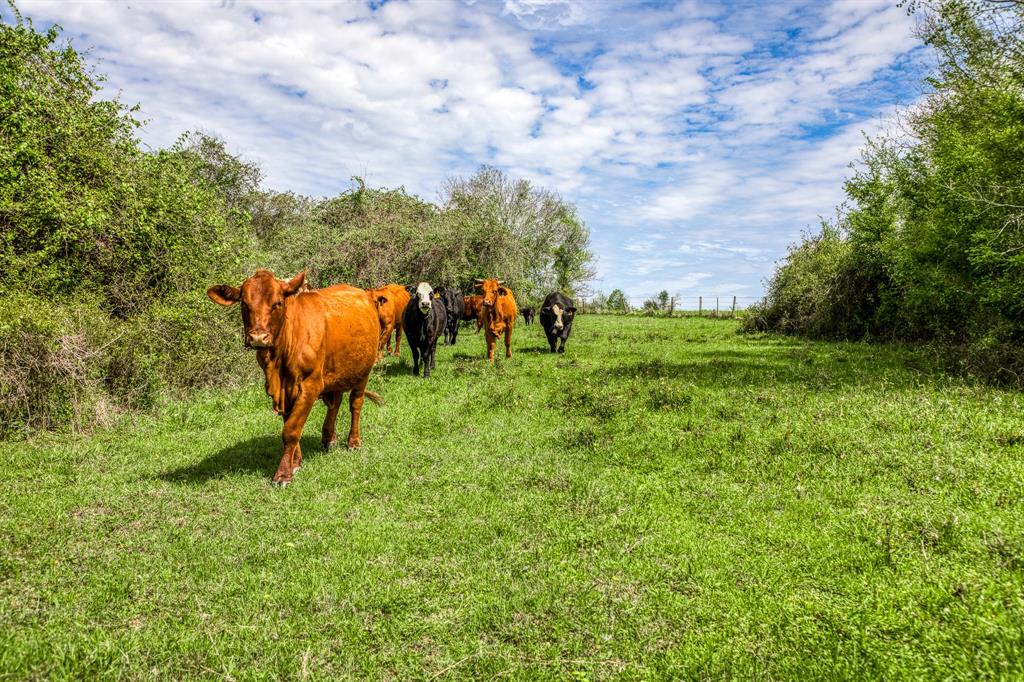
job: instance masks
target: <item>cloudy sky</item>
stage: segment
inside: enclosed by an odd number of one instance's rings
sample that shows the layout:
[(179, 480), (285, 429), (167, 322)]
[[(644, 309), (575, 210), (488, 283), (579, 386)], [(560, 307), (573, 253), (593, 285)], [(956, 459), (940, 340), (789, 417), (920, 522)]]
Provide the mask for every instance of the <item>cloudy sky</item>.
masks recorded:
[(185, 130), (200, 129), (223, 137), (231, 149), (263, 166), (267, 187), (328, 196), (347, 189), (354, 174), (377, 186), (400, 186), (431, 201), (444, 177), (472, 174), (480, 164), (491, 164), (556, 191), (577, 204), (592, 233), (599, 274), (595, 287), (606, 292), (618, 286), (637, 299), (664, 289), (684, 295), (755, 297), (788, 245), (842, 200), (842, 182), (864, 138), (920, 96), (922, 50), (911, 34), (914, 21), (891, 0), (780, 2), (656, 2), (552, 0), (373, 2), (87, 2), (18, 0), (18, 7), (40, 27), (57, 21), (78, 49), (88, 48), (107, 78), (106, 93), (141, 105), (146, 143), (165, 147)]

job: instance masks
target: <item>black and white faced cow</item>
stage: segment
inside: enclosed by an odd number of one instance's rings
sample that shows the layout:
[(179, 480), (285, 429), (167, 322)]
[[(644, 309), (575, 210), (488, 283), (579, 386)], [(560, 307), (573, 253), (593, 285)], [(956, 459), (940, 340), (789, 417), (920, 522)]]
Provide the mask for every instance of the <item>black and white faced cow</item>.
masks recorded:
[(428, 283), (422, 282), (417, 285), (403, 314), (403, 327), (414, 361), (413, 374), (418, 376), (420, 356), (422, 355), (424, 368), (423, 377), (428, 378), (436, 363), (435, 358), (437, 341), (445, 329), (447, 320), (445, 308), (440, 298), (436, 296)]
[(447, 323), (444, 335), (446, 344), (451, 345), (455, 345), (459, 329), (459, 325), (464, 313), (464, 295), (459, 289), (447, 288), (441, 291), (441, 299), (445, 307), (447, 318)]
[(540, 311), (540, 320), (548, 340), (551, 352), (564, 353), (566, 342), (570, 334), (576, 309), (572, 300), (558, 292), (550, 293), (545, 299)]

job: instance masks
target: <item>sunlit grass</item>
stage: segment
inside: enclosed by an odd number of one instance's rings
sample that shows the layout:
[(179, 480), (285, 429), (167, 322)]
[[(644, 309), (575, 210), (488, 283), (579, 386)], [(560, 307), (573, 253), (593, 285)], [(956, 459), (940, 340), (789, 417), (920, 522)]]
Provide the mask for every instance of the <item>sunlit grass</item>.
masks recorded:
[(0, 677), (322, 677), (421, 678), (560, 677), (963, 678), (1020, 676), (1024, 673), (1024, 404), (1021, 394), (976, 386), (928, 371), (919, 358), (887, 346), (820, 344), (736, 335), (734, 321), (579, 316), (566, 355), (549, 355), (539, 325), (516, 328), (514, 359), (487, 366), (482, 337), (463, 330), (456, 347), (439, 347), (436, 373), (428, 380), (411, 376), (408, 355), (379, 369), (370, 383), (387, 404), (364, 408), (363, 450), (319, 452), (320, 405), (306, 426), (304, 467), (286, 490), (269, 484), (280, 453), (280, 423), (260, 389), (206, 395), (88, 438), (4, 445), (0, 529)]

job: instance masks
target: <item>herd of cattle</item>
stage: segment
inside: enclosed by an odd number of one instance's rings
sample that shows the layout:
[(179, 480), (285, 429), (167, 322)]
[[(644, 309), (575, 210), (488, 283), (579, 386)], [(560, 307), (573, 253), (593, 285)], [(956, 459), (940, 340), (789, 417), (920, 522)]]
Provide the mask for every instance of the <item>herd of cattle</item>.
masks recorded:
[[(303, 272), (287, 281), (278, 280), (270, 271), (258, 270), (238, 287), (225, 284), (209, 287), (207, 296), (223, 307), (241, 303), (245, 347), (255, 349), (258, 363), (265, 373), (265, 388), (276, 412), (284, 418), (282, 437), (284, 451), (273, 482), (284, 485), (290, 482), (302, 463), (300, 441), (303, 428), (316, 399), (322, 399), (328, 408), (322, 430), (322, 445), (326, 450), (337, 441), (336, 423), (343, 397), (348, 392), (351, 421), (347, 444), (350, 449), (361, 447), (359, 420), (365, 396), (380, 404), (380, 396), (366, 389), (372, 368), (385, 352), (399, 355), (403, 331), (413, 356), (413, 373), (417, 375), (422, 361), (424, 378), (436, 367), (436, 345), (442, 335), (446, 343), (455, 345), (461, 321), (475, 321), (476, 330), (484, 329), (488, 362), (493, 362), (498, 338), (504, 339), (506, 358), (512, 358), (511, 339), (517, 316), (521, 313), (527, 325), (534, 320), (534, 308), (518, 309), (513, 292), (497, 279), (475, 280), (479, 295), (466, 295), (455, 289), (434, 290), (427, 282), (408, 287), (392, 283), (369, 291), (343, 284), (311, 290)], [(564, 352), (576, 310), (571, 299), (557, 292), (547, 295), (539, 311), (551, 352)]]

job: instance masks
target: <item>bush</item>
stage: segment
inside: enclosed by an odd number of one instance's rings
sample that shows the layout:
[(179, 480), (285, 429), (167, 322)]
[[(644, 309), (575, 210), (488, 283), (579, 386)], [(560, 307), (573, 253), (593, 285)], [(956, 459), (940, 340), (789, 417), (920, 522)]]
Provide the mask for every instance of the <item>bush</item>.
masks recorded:
[(9, 437), (27, 429), (80, 428), (87, 424), (104, 420), (109, 411), (103, 401), (104, 349), (115, 337), (111, 320), (92, 302), (63, 305), (25, 295), (11, 295), (0, 298), (0, 437)]
[(78, 300), (63, 304), (21, 293), (0, 298), (0, 438), (7, 438), (36, 429), (82, 431), (98, 424), (106, 424), (123, 411), (152, 408), (163, 397), (205, 387), (235, 384), (254, 377), (257, 369), (239, 341), (237, 312), (218, 309), (194, 296), (155, 305), (143, 316), (129, 321), (109, 317), (96, 300)]
[(987, 379), (1021, 384), (1024, 337), (1024, 189), (1019, 173), (1024, 164), (1024, 3), (980, 3), (969, 0), (937, 0), (910, 5), (924, 10), (919, 36), (936, 50), (938, 61), (926, 82), (934, 89), (903, 117), (900, 136), (870, 140), (863, 153), (861, 165), (846, 186), (848, 209), (835, 224), (826, 224), (820, 233), (803, 238), (776, 271), (763, 301), (750, 310), (744, 328), (829, 338), (921, 340), (942, 351), (950, 366)]

